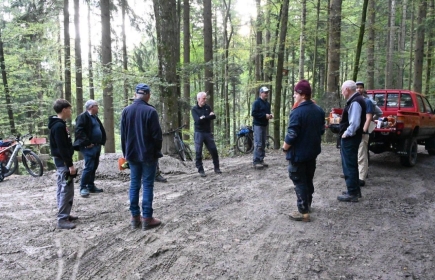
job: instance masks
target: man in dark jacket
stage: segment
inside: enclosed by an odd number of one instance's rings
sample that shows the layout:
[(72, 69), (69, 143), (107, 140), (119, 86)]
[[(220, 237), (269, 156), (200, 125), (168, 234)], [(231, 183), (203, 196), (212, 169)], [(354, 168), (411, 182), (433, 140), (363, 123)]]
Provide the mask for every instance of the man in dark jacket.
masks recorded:
[(269, 167), (265, 162), (264, 164), (265, 150), (266, 141), (267, 133), (267, 128), (269, 121), (273, 116), (271, 113), (271, 105), (267, 100), (269, 93), (269, 89), (266, 87), (261, 87), (259, 91), (260, 96), (254, 102), (252, 106), (251, 116), (253, 117), (254, 144), (253, 159), (253, 164), (254, 168), (258, 168)]
[(80, 189), (80, 195), (83, 197), (88, 197), (90, 192), (93, 193), (98, 193), (103, 192), (103, 190), (95, 186), (94, 182), (95, 178), (95, 174), (99, 164), (99, 159), (101, 151), (101, 146), (106, 144), (106, 132), (100, 120), (97, 115), (99, 108), (98, 103), (94, 100), (88, 100), (85, 104), (86, 111), (76, 117), (75, 136), (74, 149), (79, 151), (83, 154), (85, 162), (85, 167), (81, 176)]
[(70, 134), (66, 125), (66, 120), (71, 118), (72, 112), (71, 104), (67, 100), (59, 99), (55, 101), (53, 108), (57, 115), (51, 116), (49, 118), (48, 128), (50, 129), (50, 137), (49, 135), (51, 155), (53, 156), (55, 166), (57, 169), (57, 200), (58, 212), (57, 217), (58, 219), (57, 228), (62, 229), (71, 229), (75, 228), (75, 224), (71, 222), (79, 217), (71, 216), (70, 213), (73, 205), (74, 189), (74, 182), (67, 176), (74, 176), (76, 173), (72, 158), (74, 151)]
[[(160, 225), (161, 221), (153, 217), (153, 210), (152, 206), (153, 200), (153, 190), (158, 158), (162, 157), (161, 149), (162, 147), (162, 133), (157, 112), (153, 106), (148, 103), (151, 94), (149, 85), (141, 83), (136, 86), (136, 93), (134, 102), (123, 110), (121, 118), (121, 145), (124, 158), (129, 162), (131, 179), (129, 193), (131, 217), (131, 229), (137, 229), (142, 223), (142, 229), (145, 230)], [(141, 182), (143, 187), (142, 206), (142, 219), (139, 204), (139, 195), (141, 187)]]
[(346, 80), (342, 86), (342, 94), (347, 101), (344, 109), (340, 123), (341, 149), (341, 155), (343, 172), (345, 179), (347, 190), (337, 197), (338, 201), (354, 202), (358, 202), (358, 198), (361, 197), (361, 193), (359, 180), (358, 163), (358, 148), (361, 142), (363, 133), (363, 129), (366, 119), (366, 103), (360, 93), (356, 91), (357, 86), (355, 82), (351, 80)]
[(316, 159), (321, 151), (321, 137), (324, 133), (325, 129), (325, 112), (311, 100), (311, 87), (308, 81), (302, 80), (295, 86), (294, 97), (295, 103), (300, 104), (291, 111), (288, 128), (288, 132), (283, 143), (283, 150), (286, 154), (286, 158), (289, 162), (288, 170), (290, 179), (293, 181), (297, 198), (297, 204), (298, 210), (290, 214), (290, 218), (297, 221), (309, 222), (312, 201), (314, 190), (313, 180), (316, 167)]
[(217, 175), (222, 173), (219, 167), (219, 160), (217, 148), (215, 144), (214, 138), (211, 129), (211, 121), (216, 118), (216, 116), (207, 103), (206, 105), (207, 94), (204, 92), (199, 92), (197, 95), (197, 105), (193, 107), (191, 111), (194, 122), (194, 137), (196, 157), (196, 166), (201, 177), (206, 177), (206, 175), (203, 166), (202, 158), (202, 154), (203, 144), (205, 143), (206, 147), (210, 153), (212, 157), (214, 166), (214, 170)]

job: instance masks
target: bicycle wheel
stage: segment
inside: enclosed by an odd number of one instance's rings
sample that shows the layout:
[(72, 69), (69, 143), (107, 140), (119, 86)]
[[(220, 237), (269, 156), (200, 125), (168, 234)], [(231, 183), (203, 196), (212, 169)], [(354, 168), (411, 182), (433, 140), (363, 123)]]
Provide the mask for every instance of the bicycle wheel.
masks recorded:
[(31, 176), (36, 177), (42, 176), (43, 172), (43, 166), (42, 162), (37, 155), (37, 154), (32, 151), (28, 150), (24, 150), (22, 156), (22, 162), (24, 166), (28, 172)]
[(182, 140), (177, 137), (175, 137), (174, 140), (175, 146), (177, 150), (178, 155), (179, 155), (181, 160), (184, 161), (186, 161), (186, 156), (184, 150)]
[(268, 136), (267, 135), (266, 140), (265, 151), (268, 152), (272, 151), (274, 148), (274, 144), (275, 142), (273, 138), (274, 137)]
[(243, 135), (238, 137), (236, 143), (236, 147), (239, 152), (247, 154), (251, 152), (253, 148), (252, 141), (247, 135)]
[(186, 157), (189, 161), (193, 161), (192, 153), (190, 147), (184, 143), (184, 149)]
[[(12, 162), (12, 164), (8, 171), (2, 174), (4, 175), (2, 176), (7, 177), (13, 174), (17, 170), (18, 166), (18, 161), (17, 157), (15, 157)], [(5, 160), (4, 160), (1, 162), (2, 168), (5, 168), (7, 164), (12, 153), (13, 152), (9, 150), (4, 152), (5, 154)]]

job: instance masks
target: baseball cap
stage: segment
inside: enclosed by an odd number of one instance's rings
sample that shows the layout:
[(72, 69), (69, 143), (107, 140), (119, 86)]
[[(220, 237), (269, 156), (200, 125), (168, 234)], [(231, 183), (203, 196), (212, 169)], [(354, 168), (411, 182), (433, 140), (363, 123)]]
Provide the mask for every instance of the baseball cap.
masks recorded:
[(300, 80), (296, 85), (294, 89), (294, 91), (295, 91), (300, 94), (311, 95), (311, 88), (310, 83), (306, 80)]
[(149, 94), (150, 92), (150, 87), (146, 84), (142, 83), (138, 83), (140, 84), (137, 84), (136, 89), (136, 93), (139, 93), (139, 91), (143, 91), (145, 95), (146, 94)]
[(259, 93), (268, 92), (269, 92), (269, 89), (266, 87), (264, 86), (260, 88)]
[(362, 85), (364, 88), (364, 83), (361, 81), (357, 81), (356, 83), (357, 87), (358, 85)]

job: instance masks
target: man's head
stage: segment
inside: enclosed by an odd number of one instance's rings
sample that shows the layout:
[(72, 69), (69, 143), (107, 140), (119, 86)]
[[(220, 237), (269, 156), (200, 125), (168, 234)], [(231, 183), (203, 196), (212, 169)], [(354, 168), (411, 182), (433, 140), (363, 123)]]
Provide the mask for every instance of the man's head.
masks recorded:
[(94, 100), (90, 99), (85, 103), (85, 107), (88, 112), (92, 115), (94, 115), (98, 114), (99, 107), (98, 103)]
[(299, 103), (305, 100), (309, 100), (311, 99), (311, 95), (312, 93), (310, 83), (306, 80), (300, 80), (296, 85), (294, 89), (294, 93), (295, 103)]
[(63, 99), (58, 99), (54, 102), (53, 107), (54, 111), (55, 111), (59, 118), (64, 119), (62, 120), (70, 119), (72, 115), (72, 107), (70, 103), (67, 100)]
[(359, 91), (357, 92), (362, 93), (363, 90), (364, 92), (364, 83), (361, 81), (357, 81), (356, 84), (356, 91)]
[(197, 95), (197, 101), (199, 106), (201, 107), (205, 105), (206, 104), (207, 96), (206, 92), (199, 92)]
[(266, 100), (268, 98), (269, 94), (269, 89), (267, 87), (263, 86), (264, 87), (261, 87), (259, 91), (260, 97), (261, 99)]
[(356, 84), (355, 82), (351, 80), (348, 80), (344, 82), (341, 88), (342, 92), (342, 96), (343, 95), (345, 99), (347, 99), (351, 96), (356, 92)]
[(149, 101), (150, 97), (150, 87), (146, 84), (142, 83), (138, 83), (136, 87), (136, 99), (141, 99), (147, 102)]

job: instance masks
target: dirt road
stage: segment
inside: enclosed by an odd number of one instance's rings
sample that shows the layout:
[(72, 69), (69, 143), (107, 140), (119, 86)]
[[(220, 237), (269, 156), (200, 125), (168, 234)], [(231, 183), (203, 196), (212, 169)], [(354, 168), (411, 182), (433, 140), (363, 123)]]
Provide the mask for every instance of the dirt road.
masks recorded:
[(211, 161), (205, 161), (207, 178), (199, 178), (192, 162), (187, 167), (177, 160), (165, 156), (159, 163), (169, 182), (155, 184), (154, 214), (165, 223), (157, 228), (146, 231), (129, 229), (128, 172), (119, 173), (116, 167), (117, 155), (105, 155), (98, 171), (96, 185), (104, 189), (103, 194), (93, 194), (88, 198), (80, 198), (77, 189), (72, 214), (80, 216), (75, 230), (56, 230), (55, 178), (53, 171), (37, 179), (26, 176), (10, 177), (0, 184), (0, 279), (223, 279), (435, 279), (435, 177), (434, 173), (435, 159), (420, 149), (417, 167), (403, 168), (394, 154), (372, 155), (367, 186), (362, 189), (363, 198), (357, 203), (339, 203), (336, 198), (344, 188), (338, 151), (331, 145), (324, 145), (316, 169), (312, 222), (306, 223), (290, 221), (288, 214), (297, 208), (292, 184), (287, 175), (286, 162), (281, 152), (269, 153), (266, 160), (270, 165), (269, 169), (255, 171), (251, 166), (251, 155), (221, 159), (222, 175), (214, 175)]

